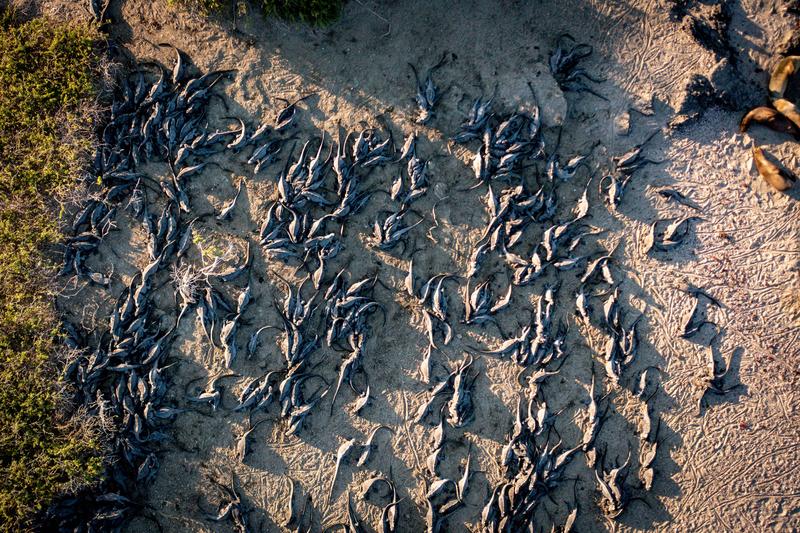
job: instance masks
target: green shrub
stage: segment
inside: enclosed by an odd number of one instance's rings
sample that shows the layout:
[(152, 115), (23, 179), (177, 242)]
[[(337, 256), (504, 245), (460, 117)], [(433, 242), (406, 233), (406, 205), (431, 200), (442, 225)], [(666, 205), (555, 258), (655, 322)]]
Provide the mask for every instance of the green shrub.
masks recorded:
[[(314, 25), (324, 25), (336, 20), (340, 14), (344, 0), (254, 0), (254, 4), (261, 8), (266, 15), (273, 16), (292, 21), (299, 21)], [(239, 12), (246, 12), (246, 4), (241, 0), (167, 0), (172, 4), (182, 4), (206, 13), (229, 12), (235, 4)]]
[(232, 0), (168, 0), (168, 4), (173, 5), (181, 4), (206, 14), (218, 12), (222, 11), (225, 7), (229, 8), (232, 4)]
[(94, 100), (97, 74), (94, 49), (98, 36), (92, 27), (54, 24), (40, 18), (18, 23), (9, 9), (0, 8), (0, 529), (14, 532), (31, 528), (31, 518), (61, 492), (96, 479), (102, 468), (99, 443), (76, 417), (70, 418), (59, 392), (58, 325), (51, 287), (54, 266), (44, 251), (62, 238), (58, 230), (58, 204), (55, 200), (75, 187), (76, 175), (91, 138), (90, 123), (84, 111)]
[(321, 25), (329, 23), (335, 20), (339, 17), (343, 2), (342, 0), (261, 0), (262, 6), (266, 14), (271, 15), (275, 15), (281, 18), (289, 20), (300, 21), (314, 25)]

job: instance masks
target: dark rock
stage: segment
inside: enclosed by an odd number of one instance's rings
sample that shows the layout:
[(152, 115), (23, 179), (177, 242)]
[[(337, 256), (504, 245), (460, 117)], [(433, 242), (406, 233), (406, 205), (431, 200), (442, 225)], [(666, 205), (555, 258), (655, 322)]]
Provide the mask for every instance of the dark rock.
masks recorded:
[(754, 107), (765, 103), (766, 93), (763, 86), (752, 80), (748, 81), (733, 61), (728, 59), (722, 59), (714, 68), (709, 77), (717, 96), (718, 105), (726, 109), (740, 111)]
[(735, 61), (735, 53), (729, 42), (728, 31), (732, 17), (732, 10), (728, 1), (710, 6), (704, 6), (695, 14), (684, 20), (682, 27), (704, 48), (715, 54), (718, 59), (731, 59)]
[(734, 109), (730, 96), (717, 90), (708, 78), (695, 73), (690, 79), (684, 91), (684, 95), (674, 119), (669, 124), (671, 128), (678, 129), (684, 127), (700, 118), (706, 110), (714, 107), (728, 109)]
[(671, 0), (671, 6), (669, 12), (669, 17), (672, 22), (681, 22), (685, 18), (689, 11), (689, 6), (690, 0)]
[[(776, 52), (784, 56), (795, 55), (800, 55), (800, 21), (795, 23), (794, 31), (790, 31), (783, 40), (776, 48)], [(798, 6), (798, 14), (800, 14), (800, 1), (796, 3)]]

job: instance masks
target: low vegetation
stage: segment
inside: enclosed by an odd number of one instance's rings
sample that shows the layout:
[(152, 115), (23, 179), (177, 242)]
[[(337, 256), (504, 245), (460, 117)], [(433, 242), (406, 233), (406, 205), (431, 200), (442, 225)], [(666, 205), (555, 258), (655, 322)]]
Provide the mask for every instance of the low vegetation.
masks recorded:
[[(0, 531), (30, 530), (37, 512), (42, 512), (57, 494), (96, 480), (102, 471), (101, 442), (64, 401), (60, 371), (63, 365), (58, 319), (54, 305), (55, 246), (64, 238), (59, 229), (63, 213), (60, 200), (74, 193), (78, 176), (93, 137), (91, 109), (97, 93), (98, 68), (95, 50), (100, 36), (95, 28), (86, 25), (54, 23), (41, 18), (23, 21), (9, 8), (0, 7)], [(341, 11), (342, 0), (258, 0), (253, 4), (270, 16), (320, 25), (336, 19)], [(168, 0), (209, 12), (242, 11), (242, 0)]]
[(98, 34), (89, 26), (57, 24), (41, 19), (20, 22), (9, 8), (0, 8), (0, 530), (18, 531), (30, 528), (32, 515), (46, 507), (57, 493), (95, 480), (102, 468), (99, 443), (65, 404), (60, 391), (59, 330), (52, 283), (55, 265), (49, 252), (62, 237), (59, 231), (59, 199), (75, 190), (77, 174), (91, 139), (91, 119), (86, 110), (93, 104), (96, 92), (97, 67), (95, 50)]
[(343, 4), (343, 0), (262, 0), (261, 3), (265, 11), (269, 15), (274, 15), (289, 20), (298, 20), (315, 25), (328, 23), (338, 18)]
[[(313, 25), (323, 25), (338, 19), (344, 0), (254, 0), (251, 4), (263, 10), (267, 16), (275, 16), (287, 20), (304, 22)], [(249, 4), (239, 0), (168, 0), (172, 3), (187, 5), (207, 13), (219, 12), (223, 13), (234, 8), (238, 12), (247, 11)]]

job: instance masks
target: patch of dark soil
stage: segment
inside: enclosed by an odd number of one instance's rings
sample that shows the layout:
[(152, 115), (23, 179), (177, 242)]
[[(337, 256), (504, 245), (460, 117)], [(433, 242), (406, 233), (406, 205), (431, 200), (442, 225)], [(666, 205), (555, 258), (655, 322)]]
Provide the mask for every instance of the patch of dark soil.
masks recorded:
[(671, 128), (683, 128), (701, 117), (706, 110), (716, 107), (729, 110), (736, 108), (732, 99), (725, 91), (720, 91), (716, 89), (709, 78), (696, 73), (689, 81), (684, 90), (684, 98), (679, 107), (677, 115), (670, 123)]
[(701, 6), (694, 14), (684, 19), (682, 28), (691, 34), (698, 44), (715, 54), (718, 59), (730, 59), (735, 60), (735, 52), (731, 46), (728, 35), (728, 31), (732, 18), (732, 10), (730, 2), (726, 1), (718, 4)]

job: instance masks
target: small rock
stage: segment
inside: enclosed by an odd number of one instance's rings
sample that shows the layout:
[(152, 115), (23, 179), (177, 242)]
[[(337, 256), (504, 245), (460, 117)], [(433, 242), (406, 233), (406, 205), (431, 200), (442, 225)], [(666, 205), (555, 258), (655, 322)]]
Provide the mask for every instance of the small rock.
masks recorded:
[(653, 108), (653, 103), (652, 96), (648, 99), (638, 95), (633, 95), (631, 104), (631, 108), (635, 110), (639, 113), (645, 116), (652, 116), (655, 112)]
[(744, 80), (733, 62), (728, 59), (721, 59), (711, 70), (709, 79), (716, 92), (717, 104), (726, 109), (735, 110), (752, 108), (761, 104), (763, 96)]
[(536, 101), (541, 111), (543, 123), (547, 126), (553, 127), (562, 125), (567, 115), (567, 102), (562, 91), (555, 80), (550, 73), (548, 66), (542, 63), (535, 63), (531, 69), (531, 77), (530, 81)]
[(670, 128), (674, 129), (678, 129), (691, 123), (702, 116), (706, 110), (716, 107), (730, 108), (729, 103), (729, 98), (722, 94), (716, 91), (710, 80), (706, 77), (699, 74), (694, 74), (689, 80), (685, 88), (679, 98), (676, 115), (669, 123)]
[(614, 131), (616, 135), (623, 136), (627, 136), (630, 132), (630, 114), (628, 111), (624, 111), (614, 116)]
[(782, 42), (777, 48), (777, 52), (782, 55), (796, 55), (800, 54), (800, 24), (797, 24), (797, 30), (788, 32)]
[(564, 122), (567, 112), (567, 102), (556, 81), (550, 73), (549, 68), (546, 64), (536, 62), (523, 73), (509, 70), (495, 76), (493, 71), (482, 77), (486, 80), (494, 80), (498, 87), (496, 98), (499, 110), (504, 108), (508, 111), (516, 110), (529, 112), (534, 105), (538, 105), (543, 124), (548, 127), (560, 126)]

